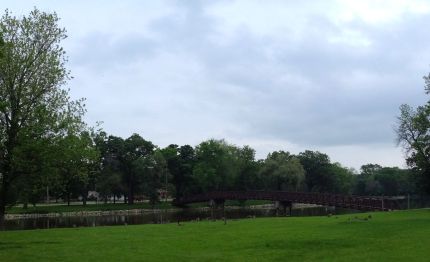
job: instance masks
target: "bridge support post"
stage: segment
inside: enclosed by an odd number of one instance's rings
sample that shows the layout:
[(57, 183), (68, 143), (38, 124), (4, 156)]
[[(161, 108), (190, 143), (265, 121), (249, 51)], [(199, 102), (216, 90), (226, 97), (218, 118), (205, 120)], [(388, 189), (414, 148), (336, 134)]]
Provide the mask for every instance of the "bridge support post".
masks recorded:
[(287, 207), (288, 209), (288, 215), (291, 216), (292, 214), (292, 202), (288, 201), (275, 201), (276, 214), (278, 217), (279, 211), (281, 208), (283, 211), (283, 215), (286, 216), (287, 216)]
[(224, 222), (226, 223), (225, 212), (225, 200), (223, 199), (212, 199), (210, 200), (209, 201), (209, 205), (211, 209), (211, 218), (214, 222), (216, 220), (215, 217), (215, 209), (218, 209), (220, 206), (222, 209)]
[(211, 199), (210, 201), (209, 199), (209, 204), (211, 212), (211, 219), (212, 221), (216, 220), (214, 218), (214, 212), (215, 204), (216, 206), (215, 200)]

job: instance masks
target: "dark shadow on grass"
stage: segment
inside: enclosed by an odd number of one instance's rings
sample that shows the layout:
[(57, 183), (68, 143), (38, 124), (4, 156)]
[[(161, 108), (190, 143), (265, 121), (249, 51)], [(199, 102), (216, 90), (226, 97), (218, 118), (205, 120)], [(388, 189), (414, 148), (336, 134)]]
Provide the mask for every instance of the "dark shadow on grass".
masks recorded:
[(19, 249), (23, 248), (23, 245), (21, 243), (13, 242), (0, 242), (0, 251), (14, 249)]
[(53, 241), (31, 241), (25, 242), (0, 242), (0, 251), (4, 250), (17, 249), (21, 249), (27, 246), (36, 245), (49, 245), (58, 244), (61, 242)]
[(265, 248), (272, 249), (301, 249), (305, 248), (307, 250), (311, 251), (314, 249), (331, 249), (348, 248), (352, 248), (358, 246), (354, 244), (349, 240), (345, 239), (322, 239), (320, 240), (289, 240), (271, 241), (265, 243)]
[(25, 244), (34, 245), (43, 245), (47, 244), (48, 245), (54, 244), (58, 244), (61, 242), (55, 241), (31, 241), (29, 242), (25, 242)]

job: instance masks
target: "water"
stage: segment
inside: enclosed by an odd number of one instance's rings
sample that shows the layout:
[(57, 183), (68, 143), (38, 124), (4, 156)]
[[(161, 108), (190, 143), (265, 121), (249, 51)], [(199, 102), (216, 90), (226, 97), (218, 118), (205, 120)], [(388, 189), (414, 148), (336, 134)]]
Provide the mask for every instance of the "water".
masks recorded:
[[(169, 211), (158, 210), (153, 212), (144, 212), (140, 214), (105, 215), (97, 216), (73, 216), (51, 217), (23, 218), (6, 220), (5, 229), (10, 230), (45, 229), (52, 228), (94, 227), (99, 226), (124, 225), (147, 224), (176, 223), (184, 221), (209, 220), (215, 220), (223, 219), (224, 214), (221, 209), (216, 210), (212, 213), (210, 209), (194, 208)], [(225, 215), (227, 220), (235, 219), (261, 217), (266, 217), (283, 216), (284, 214), (278, 213), (274, 208), (225, 208)], [(308, 207), (304, 208), (292, 208), (292, 216), (318, 216), (332, 214), (337, 214), (354, 213), (359, 211), (338, 208), (318, 207)]]

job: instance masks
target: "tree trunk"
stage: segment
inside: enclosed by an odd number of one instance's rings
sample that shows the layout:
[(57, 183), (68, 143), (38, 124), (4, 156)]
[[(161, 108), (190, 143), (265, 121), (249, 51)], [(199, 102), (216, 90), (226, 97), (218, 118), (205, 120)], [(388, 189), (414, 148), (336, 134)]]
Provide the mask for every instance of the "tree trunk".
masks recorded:
[(129, 184), (128, 199), (128, 203), (129, 205), (133, 205), (134, 203), (134, 190), (133, 183), (130, 182)]
[(83, 194), (82, 197), (83, 206), (86, 206), (87, 202), (87, 194)]
[(28, 209), (28, 203), (26, 200), (23, 204), (23, 209)]
[(131, 192), (130, 191), (128, 198), (128, 203), (129, 205), (133, 205), (134, 203), (134, 194)]
[[(7, 194), (8, 196), (9, 187), (11, 182), (15, 177), (14, 171), (12, 167), (12, 153), (16, 146), (19, 127), (18, 122), (16, 118), (16, 114), (17, 108), (12, 107), (10, 125), (9, 129), (6, 129), (7, 137), (5, 143), (5, 153), (3, 161), (3, 166), (0, 166), (0, 171), (2, 174), (2, 183), (0, 187), (0, 228), (4, 228), (4, 221), (6, 206), (8, 203)], [(11, 96), (11, 104), (15, 104), (16, 98), (15, 96)]]
[[(12, 177), (13, 177), (13, 172), (11, 162), (12, 157), (10, 153), (7, 153), (4, 159), (2, 170), (1, 168), (0, 171), (2, 171), (2, 183), (0, 189), (0, 229), (4, 229), (5, 214), (6, 206), (8, 202), (7, 198), (9, 187), (10, 182)], [(9, 140), (7, 144), (6, 149), (7, 152), (11, 152), (12, 149), (14, 149), (14, 144), (9, 135)]]
[(71, 195), (67, 194), (67, 205), (70, 206), (70, 196)]
[(6, 171), (2, 174), (3, 176), (2, 183), (0, 189), (0, 229), (4, 229), (5, 223), (4, 225), (5, 217), (5, 213), (7, 202), (7, 196), (8, 184), (7, 179), (8, 181), (8, 176), (6, 175), (10, 174), (11, 169), (7, 170), (8, 166), (6, 163), (3, 170)]
[(5, 206), (3, 205), (1, 206), (0, 207), (0, 229), (5, 229)]
[(115, 205), (116, 201), (116, 196), (114, 194), (113, 198), (113, 202)]

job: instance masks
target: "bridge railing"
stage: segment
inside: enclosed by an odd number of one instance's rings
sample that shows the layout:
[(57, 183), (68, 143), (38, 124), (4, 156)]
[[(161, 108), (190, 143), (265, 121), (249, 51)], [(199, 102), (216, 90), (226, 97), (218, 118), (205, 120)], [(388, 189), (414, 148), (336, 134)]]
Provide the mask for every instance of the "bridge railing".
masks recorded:
[(211, 200), (260, 200), (281, 201), (332, 206), (362, 210), (383, 210), (398, 209), (398, 206), (395, 201), (378, 197), (366, 196), (356, 196), (324, 193), (304, 192), (269, 191), (220, 191), (216, 192), (212, 192), (191, 196), (184, 197), (179, 199), (175, 199), (174, 204), (178, 205), (182, 205), (199, 202), (205, 202)]

